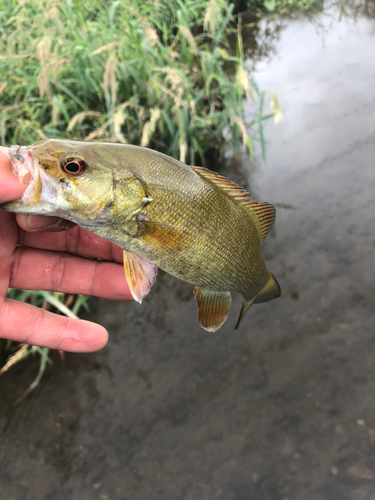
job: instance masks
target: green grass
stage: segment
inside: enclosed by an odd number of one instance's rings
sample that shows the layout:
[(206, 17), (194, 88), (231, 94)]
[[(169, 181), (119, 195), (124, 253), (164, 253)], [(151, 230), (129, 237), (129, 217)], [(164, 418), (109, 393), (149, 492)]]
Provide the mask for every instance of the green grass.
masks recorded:
[[(233, 32), (232, 13), (233, 6), (222, 0), (175, 0), (171, 2), (138, 0), (104, 2), (97, 0), (71, 0), (47, 3), (34, 0), (25, 3), (7, 0), (0, 11), (0, 84), (1, 94), (0, 117), (0, 137), (2, 144), (27, 143), (47, 137), (118, 141), (151, 147), (189, 163), (195, 163), (197, 155), (202, 159), (206, 151), (215, 148), (222, 154), (229, 150), (237, 154), (242, 143), (250, 150), (252, 139), (262, 140), (259, 134), (259, 124), (268, 117), (255, 112), (249, 123), (245, 123), (243, 98), (257, 96), (258, 92), (245, 67), (240, 35), (235, 53), (228, 46), (228, 35)], [(255, 124), (255, 132), (248, 132)]]

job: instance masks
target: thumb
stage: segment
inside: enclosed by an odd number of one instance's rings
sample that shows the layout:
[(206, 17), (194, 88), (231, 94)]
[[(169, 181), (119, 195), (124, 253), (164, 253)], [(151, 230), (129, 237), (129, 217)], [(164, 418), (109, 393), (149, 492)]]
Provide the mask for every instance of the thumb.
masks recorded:
[(21, 198), (27, 186), (28, 182), (21, 184), (16, 177), (13, 175), (12, 170), (11, 160), (9, 154), (9, 149), (4, 147), (0, 147), (0, 203), (3, 203), (15, 200)]

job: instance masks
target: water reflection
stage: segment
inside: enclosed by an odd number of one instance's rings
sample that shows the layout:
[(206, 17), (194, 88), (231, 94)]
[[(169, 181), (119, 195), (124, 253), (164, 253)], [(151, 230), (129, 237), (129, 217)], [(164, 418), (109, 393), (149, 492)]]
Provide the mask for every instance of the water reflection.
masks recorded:
[(341, 1), (333, 2), (333, 6), (337, 8), (340, 18), (344, 18), (356, 21), (363, 17), (369, 19), (375, 19), (375, 4), (374, 0), (343, 0)]
[[(240, 14), (241, 28), (245, 56), (247, 59), (249, 69), (254, 70), (259, 60), (266, 64), (269, 59), (278, 54), (278, 44), (283, 30), (290, 26), (293, 21), (302, 20), (307, 20), (318, 28), (330, 27), (326, 25), (328, 19), (341, 21), (345, 20), (354, 24), (364, 18), (370, 20), (375, 19), (375, 0), (339, 0), (335, 1), (329, 0), (320, 0), (313, 3), (310, 8), (304, 9), (299, 9), (291, 5), (284, 8), (281, 15), (277, 15), (270, 13), (262, 22), (257, 22), (257, 17), (250, 11)], [(235, 48), (236, 42), (234, 37), (232, 44)]]

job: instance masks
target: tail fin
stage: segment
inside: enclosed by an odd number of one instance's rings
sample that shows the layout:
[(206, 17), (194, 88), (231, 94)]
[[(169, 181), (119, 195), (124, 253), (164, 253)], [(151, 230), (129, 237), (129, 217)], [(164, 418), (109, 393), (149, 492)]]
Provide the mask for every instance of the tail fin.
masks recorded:
[(266, 302), (273, 299), (280, 297), (281, 293), (280, 287), (276, 279), (272, 273), (269, 273), (269, 280), (259, 293), (255, 297), (248, 301), (244, 301), (242, 307), (239, 318), (235, 327), (237, 329), (242, 319), (252, 304)]

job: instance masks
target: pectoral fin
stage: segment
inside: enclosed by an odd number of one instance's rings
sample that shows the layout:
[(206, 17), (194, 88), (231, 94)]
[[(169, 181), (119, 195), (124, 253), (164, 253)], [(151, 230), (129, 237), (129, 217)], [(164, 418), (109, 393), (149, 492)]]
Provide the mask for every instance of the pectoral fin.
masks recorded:
[(195, 287), (194, 290), (194, 294), (195, 298), (198, 298), (199, 322), (201, 327), (209, 332), (213, 332), (219, 329), (223, 325), (227, 318), (230, 310), (231, 300), (231, 296), (230, 292), (218, 292), (202, 289)]
[(269, 275), (269, 280), (259, 293), (255, 297), (248, 301), (244, 301), (242, 307), (239, 318), (235, 327), (237, 329), (242, 319), (252, 304), (265, 302), (279, 297), (281, 294), (281, 290), (279, 285), (276, 279), (271, 272)]
[(141, 303), (143, 298), (149, 293), (151, 287), (156, 279), (158, 268), (153, 264), (137, 254), (126, 250), (123, 250), (123, 261), (126, 279), (133, 297), (137, 302)]

